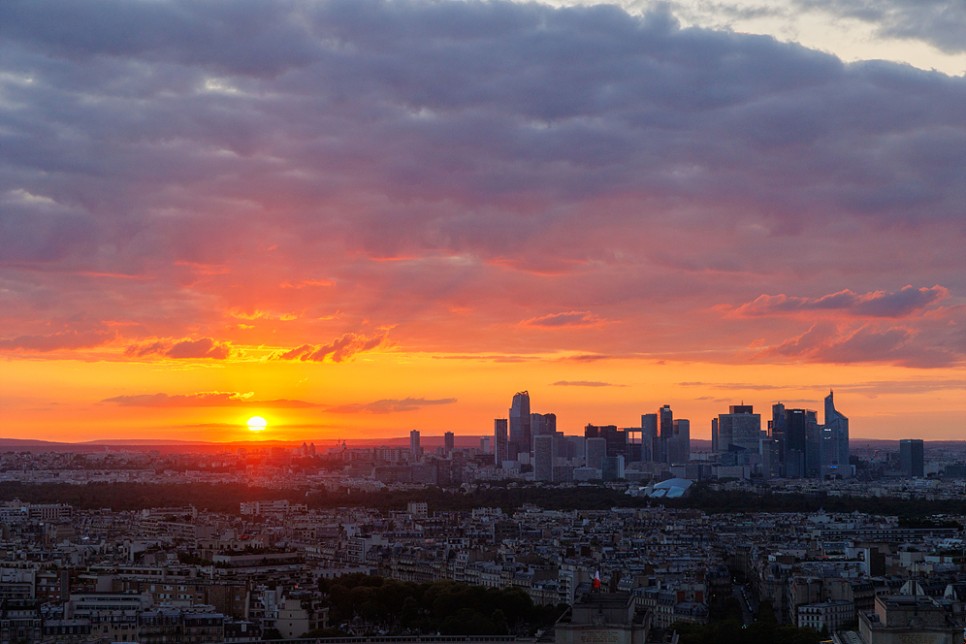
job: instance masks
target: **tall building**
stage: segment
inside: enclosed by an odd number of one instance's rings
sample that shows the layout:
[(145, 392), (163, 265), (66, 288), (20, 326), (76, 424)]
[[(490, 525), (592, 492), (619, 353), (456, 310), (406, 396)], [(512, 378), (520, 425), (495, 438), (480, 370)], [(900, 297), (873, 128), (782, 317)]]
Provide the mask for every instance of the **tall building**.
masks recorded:
[(673, 413), (670, 406), (666, 404), (658, 411), (659, 448), (658, 461), (664, 463), (668, 462), (667, 444), (673, 435)]
[(533, 435), (533, 444), (534, 458), (533, 467), (534, 481), (553, 481), (553, 476), (555, 457), (555, 436), (552, 434)]
[(641, 419), (641, 462), (653, 462), (657, 461), (660, 451), (658, 445), (659, 441), (658, 426), (658, 418), (655, 412), (650, 414), (642, 414)]
[(834, 404), (833, 393), (830, 389), (829, 395), (824, 400), (825, 423), (823, 428), (821, 477), (837, 476), (844, 478), (851, 476), (851, 466), (849, 462), (849, 422), (848, 418), (836, 410)]
[(493, 440), (494, 452), (494, 464), (498, 467), (502, 467), (504, 461), (509, 460), (508, 449), (508, 419), (494, 419), (494, 436)]
[(521, 452), (529, 452), (531, 447), (531, 423), (530, 400), (528, 391), (517, 392), (513, 397), (509, 413), (509, 432), (510, 456), (511, 460), (517, 460), (517, 454)]
[(785, 409), (782, 452), (783, 456), (783, 475), (787, 478), (805, 478), (810, 470), (814, 469), (808, 458), (810, 451), (808, 437), (815, 435), (817, 427), (817, 415), (815, 411), (802, 409)]
[(667, 442), (668, 464), (683, 464), (688, 462), (690, 458), (690, 421), (686, 419), (675, 419), (672, 424), (673, 430), (672, 435)]
[(754, 413), (753, 405), (730, 405), (728, 414), (719, 414), (717, 421), (717, 438), (716, 445), (718, 453), (726, 453), (730, 451), (741, 451), (747, 453), (758, 453), (761, 436), (761, 415)]
[(454, 450), (455, 446), (455, 437), (454, 432), (450, 431), (444, 432), (444, 453), (449, 454)]
[(607, 446), (606, 439), (599, 437), (590, 437), (586, 439), (586, 466), (600, 470), (603, 468), (604, 461), (607, 456)]
[(785, 453), (785, 433), (786, 411), (785, 406), (780, 402), (772, 405), (772, 418), (768, 423), (768, 436), (774, 443), (776, 447), (778, 455), (777, 460), (772, 463), (772, 474), (775, 476), (783, 476), (785, 467), (784, 463)]
[(410, 431), (410, 446), (411, 458), (413, 462), (420, 460), (422, 453), (420, 442), (420, 431), (415, 429)]
[(924, 443), (922, 439), (902, 439), (899, 443), (900, 466), (902, 474), (907, 477), (917, 477), (922, 478), (924, 475)]

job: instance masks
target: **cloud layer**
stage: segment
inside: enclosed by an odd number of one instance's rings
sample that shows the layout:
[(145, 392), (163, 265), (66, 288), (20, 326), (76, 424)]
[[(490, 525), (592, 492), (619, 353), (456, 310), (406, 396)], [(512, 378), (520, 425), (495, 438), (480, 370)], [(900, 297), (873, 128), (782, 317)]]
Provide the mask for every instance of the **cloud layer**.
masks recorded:
[[(635, 17), (612, 5), (555, 9), (539, 4), (349, 0), (296, 3), (281, 0), (226, 3), (20, 0), (0, 4), (0, 296), (3, 302), (0, 352), (15, 355), (100, 349), (105, 360), (230, 360), (259, 354), (294, 363), (344, 363), (367, 351), (505, 355), (559, 352), (588, 356), (643, 355), (685, 359), (894, 364), (919, 367), (960, 364), (966, 352), (966, 267), (960, 245), (966, 230), (966, 79), (882, 62), (847, 64), (830, 55), (767, 37), (682, 27), (666, 5)], [(956, 50), (947, 3), (860, 3), (841, 1), (835, 10)]]

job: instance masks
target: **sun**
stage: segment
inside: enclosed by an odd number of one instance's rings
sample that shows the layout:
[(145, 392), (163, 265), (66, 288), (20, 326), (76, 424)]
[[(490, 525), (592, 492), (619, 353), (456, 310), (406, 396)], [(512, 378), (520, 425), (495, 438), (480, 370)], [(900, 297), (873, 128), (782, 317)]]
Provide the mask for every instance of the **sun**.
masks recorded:
[(268, 424), (265, 418), (258, 416), (253, 416), (247, 420), (247, 426), (249, 431), (256, 432), (260, 432), (265, 430)]

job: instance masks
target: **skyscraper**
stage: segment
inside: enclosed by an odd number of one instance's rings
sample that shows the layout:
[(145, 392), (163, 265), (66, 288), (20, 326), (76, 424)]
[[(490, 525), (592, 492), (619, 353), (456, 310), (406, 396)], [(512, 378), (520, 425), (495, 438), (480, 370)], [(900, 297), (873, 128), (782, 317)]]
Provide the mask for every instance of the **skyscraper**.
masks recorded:
[(829, 395), (824, 400), (825, 423), (823, 428), (822, 471), (823, 478), (829, 476), (839, 476), (845, 478), (851, 476), (851, 466), (849, 462), (849, 422), (848, 418), (836, 410), (834, 404), (833, 393), (830, 389)]
[(493, 441), (494, 451), (494, 464), (498, 467), (502, 467), (504, 461), (509, 460), (508, 453), (508, 419), (494, 419), (494, 437)]
[(416, 461), (420, 460), (422, 453), (420, 442), (420, 431), (415, 429), (410, 431), (410, 449), (412, 461)]
[(669, 405), (665, 404), (658, 412), (659, 430), (659, 448), (658, 461), (664, 463), (668, 463), (668, 441), (673, 437), (673, 413)]
[(451, 453), (455, 447), (455, 437), (454, 432), (450, 431), (444, 432), (444, 452), (447, 454)]
[(530, 452), (531, 446), (531, 423), (530, 400), (528, 391), (517, 392), (513, 397), (509, 413), (509, 432), (510, 456), (511, 460), (517, 460), (517, 454), (521, 452)]
[(808, 435), (814, 435), (817, 425), (817, 415), (815, 411), (802, 409), (785, 409), (783, 445), (783, 476), (790, 478), (805, 478), (809, 469), (809, 463), (807, 463), (808, 449)]
[(534, 462), (533, 467), (534, 481), (553, 481), (553, 473), (555, 458), (555, 436), (552, 434), (542, 434), (533, 436), (534, 456)]
[(903, 475), (909, 477), (917, 477), (922, 478), (924, 475), (924, 443), (922, 439), (903, 439), (899, 441), (900, 467)]
[(658, 459), (659, 453), (659, 446), (658, 423), (657, 414), (653, 413), (649, 414), (642, 414), (641, 419), (641, 462), (654, 462)]
[(682, 464), (687, 463), (690, 457), (690, 421), (687, 419), (676, 419), (672, 421), (673, 431), (672, 435), (668, 441), (668, 464)]
[(748, 453), (758, 453), (761, 435), (761, 415), (753, 412), (753, 405), (730, 405), (728, 414), (719, 414), (717, 421), (717, 452), (724, 453), (731, 451), (742, 451)]

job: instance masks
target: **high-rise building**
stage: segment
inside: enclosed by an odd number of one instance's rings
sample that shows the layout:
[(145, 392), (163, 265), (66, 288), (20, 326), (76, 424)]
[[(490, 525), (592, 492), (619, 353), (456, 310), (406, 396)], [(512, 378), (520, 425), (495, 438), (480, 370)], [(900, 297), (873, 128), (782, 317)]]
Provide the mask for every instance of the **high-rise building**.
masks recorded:
[(745, 405), (730, 405), (728, 414), (719, 414), (717, 421), (717, 438), (716, 445), (718, 453), (725, 453), (731, 451), (741, 451), (747, 453), (758, 453), (761, 436), (761, 415), (754, 413), (753, 405)]
[(607, 455), (607, 444), (606, 439), (599, 437), (590, 437), (586, 439), (586, 466), (600, 470), (603, 466), (604, 460)]
[(502, 467), (504, 461), (509, 460), (508, 449), (508, 419), (494, 419), (494, 436), (493, 440), (494, 452), (494, 464), (498, 467)]
[(529, 452), (531, 447), (531, 423), (530, 400), (528, 391), (517, 392), (513, 397), (509, 411), (509, 430), (510, 458), (515, 461), (519, 452)]
[(667, 443), (668, 461), (669, 464), (682, 464), (687, 463), (690, 457), (690, 421), (686, 419), (675, 419), (673, 422), (673, 432)]
[(783, 475), (787, 478), (805, 478), (812, 467), (808, 461), (809, 451), (809, 444), (808, 437), (815, 435), (817, 427), (817, 415), (815, 411), (802, 409), (785, 409), (785, 414), (783, 436)]
[(533, 435), (534, 460), (533, 465), (534, 481), (553, 481), (553, 475), (555, 459), (555, 436), (552, 434)]
[(455, 446), (455, 437), (454, 432), (450, 431), (444, 432), (444, 453), (449, 454), (454, 450)]
[(625, 455), (627, 452), (627, 437), (626, 433), (615, 425), (597, 426), (588, 423), (585, 427), (584, 436), (587, 438), (604, 438), (606, 445), (606, 453), (608, 456)]
[(917, 477), (922, 478), (924, 475), (924, 441), (921, 439), (902, 439), (899, 443), (900, 467), (903, 475), (909, 477)]
[(666, 404), (658, 411), (659, 447), (658, 461), (664, 463), (668, 462), (667, 444), (673, 435), (673, 413), (670, 406)]
[(653, 462), (657, 461), (660, 451), (658, 445), (659, 441), (658, 426), (658, 418), (655, 412), (650, 414), (642, 414), (641, 419), (641, 462)]
[(420, 431), (415, 429), (410, 431), (410, 448), (411, 458), (413, 462), (420, 460), (422, 453), (420, 442)]
[(824, 478), (829, 476), (847, 478), (851, 476), (851, 466), (849, 462), (849, 422), (848, 418), (836, 410), (834, 404), (833, 393), (830, 389), (829, 395), (825, 398), (824, 405), (825, 422), (822, 433), (821, 475)]

